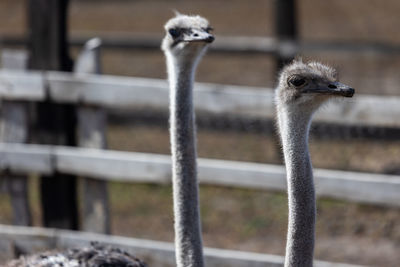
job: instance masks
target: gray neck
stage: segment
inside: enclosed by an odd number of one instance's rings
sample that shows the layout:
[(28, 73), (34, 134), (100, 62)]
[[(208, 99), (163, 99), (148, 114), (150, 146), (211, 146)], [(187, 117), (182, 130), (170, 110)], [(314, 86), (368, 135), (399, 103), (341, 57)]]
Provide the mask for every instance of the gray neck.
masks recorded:
[(170, 131), (172, 160), (174, 212), (175, 222), (175, 236), (176, 258), (178, 267), (203, 267), (203, 258), (199, 204), (196, 160), (196, 149), (195, 118), (193, 108), (193, 98), (192, 100), (194, 73), (196, 65), (186, 61), (187, 64), (177, 64), (172, 56), (167, 56), (170, 87)]
[(285, 263), (285, 267), (309, 267), (313, 265), (313, 257), (315, 229), (315, 218), (316, 210), (312, 168), (308, 147), (308, 135), (311, 121), (312, 113), (308, 114), (300, 111), (291, 111), (283, 109), (278, 111), (278, 120), (286, 167), (287, 176), (289, 207), (289, 217)]

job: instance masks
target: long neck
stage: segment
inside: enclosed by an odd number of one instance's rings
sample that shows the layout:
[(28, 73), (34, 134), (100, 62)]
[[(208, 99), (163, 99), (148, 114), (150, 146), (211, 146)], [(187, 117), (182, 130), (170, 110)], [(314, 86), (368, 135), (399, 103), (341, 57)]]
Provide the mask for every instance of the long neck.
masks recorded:
[(289, 217), (285, 263), (285, 267), (309, 267), (313, 265), (314, 236), (315, 234), (315, 218), (316, 210), (312, 168), (308, 147), (308, 136), (312, 113), (308, 114), (303, 112), (292, 112), (284, 108), (278, 111), (278, 120), (287, 174), (289, 209)]
[(170, 87), (170, 131), (172, 160), (174, 212), (175, 220), (175, 236), (176, 258), (178, 267), (203, 267), (203, 258), (199, 204), (196, 159), (196, 149), (195, 118), (193, 108), (193, 98), (192, 100), (194, 73), (197, 62), (176, 62), (172, 56), (167, 56)]

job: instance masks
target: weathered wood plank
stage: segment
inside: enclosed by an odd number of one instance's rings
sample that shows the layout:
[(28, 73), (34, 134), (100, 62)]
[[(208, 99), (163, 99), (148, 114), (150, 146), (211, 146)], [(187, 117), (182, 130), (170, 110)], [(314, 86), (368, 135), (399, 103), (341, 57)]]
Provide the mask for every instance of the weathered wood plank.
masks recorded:
[(163, 155), (129, 152), (112, 151), (108, 150), (86, 149), (76, 149), (65, 147), (55, 150), (57, 159), (55, 168), (61, 172), (72, 172), (78, 175), (98, 178), (113, 181), (129, 182), (130, 181), (169, 184), (171, 177), (171, 163), (170, 156)]
[[(27, 103), (16, 101), (12, 101), (2, 100), (2, 113), (0, 129), (0, 142), (25, 143), (28, 141), (29, 124), (28, 115), (28, 108)], [(6, 181), (8, 192), (10, 196), (13, 213), (13, 224), (18, 225), (25, 225), (27, 226), (32, 224), (31, 214), (29, 205), (28, 192), (28, 180), (26, 175), (15, 175), (6, 174), (4, 177)], [(24, 51), (15, 51), (7, 50), (2, 52), (2, 66), (7, 69), (22, 70), (26, 68), (27, 58), (27, 53)]]
[(400, 205), (400, 176), (396, 176), (381, 174), (351, 172), (327, 170), (323, 169), (315, 169), (316, 184), (317, 190), (317, 195), (331, 197), (355, 202), (383, 204), (398, 206)]
[(1, 56), (1, 63), (2, 67), (6, 69), (17, 70), (24, 70), (27, 68), (28, 56), (27, 52), (23, 50), (2, 49)]
[[(164, 155), (91, 149), (64, 147), (49, 147), (13, 144), (0, 144), (0, 170), (7, 169), (22, 172), (29, 172), (30, 167), (35, 171), (52, 171), (102, 179), (109, 181), (158, 183), (170, 184), (171, 170), (170, 155)], [(331, 170), (315, 169), (315, 178), (318, 196), (322, 196), (363, 203), (397, 206), (400, 206), (400, 176), (390, 175), (339, 171)], [(198, 164), (200, 182), (206, 184), (263, 190), (269, 190), (286, 191), (286, 179), (284, 166), (265, 164), (206, 159), (199, 159)], [(45, 165), (46, 160), (52, 163), (50, 167)]]
[[(83, 194), (82, 197), (83, 202), (82, 229), (86, 231), (100, 233), (110, 233), (110, 215), (107, 182), (102, 180), (87, 177), (82, 179)], [(106, 136), (106, 113), (104, 109), (100, 107), (82, 105), (78, 107), (78, 146), (82, 147), (91, 148), (105, 149), (107, 145)], [(101, 41), (97, 38), (93, 38), (86, 43), (75, 64), (74, 73), (78, 74), (89, 73), (100, 73), (100, 49)]]
[[(157, 241), (96, 234), (94, 233), (48, 229), (29, 227), (20, 227), (0, 225), (0, 247), (4, 244), (13, 243), (27, 252), (32, 252), (37, 251), (39, 246), (42, 245), (42, 250), (50, 248), (64, 249), (74, 247), (81, 247), (87, 245), (92, 241), (96, 241), (126, 250), (141, 259), (145, 260), (149, 266), (158, 266), (171, 267), (175, 266), (174, 247), (172, 243)], [(240, 267), (244, 266), (261, 267), (274, 267), (283, 266), (284, 257), (276, 255), (264, 254), (231, 250), (226, 250), (214, 248), (205, 248), (204, 251), (206, 265), (211, 267), (215, 266), (222, 267)], [(315, 260), (315, 266), (320, 267), (336, 266), (337, 267), (356, 267), (356, 265), (321, 261)], [(2, 256), (0, 251), (0, 258), (4, 258), (7, 254)]]
[(45, 96), (45, 91), (43, 75), (40, 71), (24, 71), (8, 70), (2, 69), (0, 72), (0, 98), (7, 100), (20, 100), (39, 101), (44, 100)]
[(51, 146), (39, 145), (8, 144), (4, 143), (0, 143), (0, 167), (2, 171), (8, 171), (12, 173), (21, 174), (31, 173), (44, 174), (50, 174), (54, 173), (54, 162), (55, 158), (53, 155), (54, 153)]
[[(168, 92), (167, 81), (154, 79), (136, 78), (120, 77), (104, 75), (99, 75), (81, 74), (72, 76), (66, 73), (58, 72), (48, 72), (45, 77), (49, 84), (49, 94), (52, 100), (58, 102), (81, 103), (92, 105), (97, 105), (105, 107), (124, 108), (128, 108), (133, 106), (144, 107), (164, 108), (167, 100)], [(152, 92), (150, 94), (146, 91)]]
[(276, 54), (277, 72), (281, 70), (283, 66), (293, 60), (298, 53), (299, 47), (297, 43), (298, 36), (297, 9), (296, 5), (296, 1), (292, 0), (281, 0), (274, 2), (275, 16), (275, 28), (276, 36), (280, 44), (278, 51)]
[[(1, 142), (24, 143), (27, 141), (28, 131), (28, 116), (26, 103), (18, 102), (2, 101), (2, 114), (0, 130), (0, 138)], [(6, 182), (7, 190), (10, 196), (13, 214), (13, 224), (18, 225), (30, 225), (32, 223), (28, 197), (27, 175), (21, 175), (8, 173), (4, 173), (3, 176)]]
[(19, 143), (26, 143), (28, 136), (28, 123), (27, 108), (26, 103), (19, 102), (3, 101), (2, 106), (2, 121), (0, 127), (0, 136), (2, 142)]
[(316, 114), (314, 121), (350, 125), (378, 126), (387, 127), (400, 127), (400, 97), (396, 96), (355, 95), (353, 98), (344, 100), (338, 100), (331, 104), (329, 104)]
[(7, 190), (10, 196), (13, 217), (12, 218), (12, 223), (15, 225), (23, 225), (27, 226), (32, 225), (32, 220), (29, 202), (28, 191), (28, 181), (26, 175), (17, 175), (13, 174), (15, 175), (6, 176), (7, 182)]
[[(28, 68), (32, 70), (45, 70), (72, 71), (73, 62), (69, 55), (68, 28), (68, 12), (69, 0), (26, 0), (27, 35), (28, 39), (27, 48), (29, 52)], [(77, 178), (64, 174), (54, 173), (54, 176), (42, 176), (40, 182), (40, 200), (42, 220), (43, 225), (50, 227), (54, 227), (68, 229), (77, 229), (78, 225), (77, 186)], [(75, 117), (76, 111), (74, 105), (66, 104), (55, 104), (49, 99), (45, 95), (46, 99), (42, 102), (34, 103), (33, 112), (35, 112), (35, 131), (32, 139), (37, 143), (72, 146), (76, 145), (75, 135), (76, 131)], [(44, 84), (45, 94), (47, 89), (47, 84)]]
[[(48, 95), (51, 100), (61, 103), (77, 103), (100, 106), (108, 108), (149, 108), (161, 110), (168, 110), (168, 87), (165, 80), (153, 79), (120, 77), (104, 75), (77, 75), (59, 72), (45, 72), (44, 79), (49, 85)], [(194, 92), (194, 99), (197, 112), (208, 112), (214, 114), (228, 114), (232, 116), (264, 118), (273, 119), (275, 110), (273, 100), (273, 89), (264, 88), (214, 84), (197, 83)], [(349, 125), (358, 125), (382, 127), (400, 127), (400, 97), (396, 96), (355, 95), (354, 98), (327, 105), (316, 116), (314, 121)], [(46, 94), (43, 85), (43, 81), (40, 74), (30, 73), (11, 73), (0, 70), (0, 97), (15, 100), (43, 100)], [(35, 85), (28, 92), (27, 88), (31, 83)]]
[[(87, 40), (93, 36), (99, 36), (103, 41), (105, 48), (142, 49), (147, 50), (159, 51), (160, 47), (160, 43), (163, 37), (162, 35), (158, 34), (123, 32), (116, 33), (114, 32), (81, 32), (72, 34), (69, 42), (71, 46), (76, 46), (81, 47)], [(371, 53), (387, 55), (400, 54), (400, 46), (396, 44), (373, 42), (365, 42), (359, 41), (355, 42), (326, 40), (328, 41), (301, 41), (296, 44), (301, 52), (329, 51), (350, 53)], [(227, 53), (244, 53), (277, 54), (281, 45), (277, 39), (273, 37), (231, 36), (219, 36), (210, 48), (210, 52)], [(26, 38), (22, 35), (16, 35), (0, 34), (0, 44), (7, 46), (17, 46), (26, 45)]]

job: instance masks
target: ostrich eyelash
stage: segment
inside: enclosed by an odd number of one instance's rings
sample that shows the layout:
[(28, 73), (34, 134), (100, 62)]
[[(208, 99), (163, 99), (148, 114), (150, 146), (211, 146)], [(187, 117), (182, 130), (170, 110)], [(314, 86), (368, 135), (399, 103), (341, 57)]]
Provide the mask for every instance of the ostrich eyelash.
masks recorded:
[(182, 31), (180, 30), (182, 29), (172, 28), (174, 29), (169, 29), (168, 31), (170, 35), (174, 38), (176, 38), (180, 36)]
[(301, 87), (305, 85), (306, 84), (306, 80), (302, 77), (296, 76), (294, 76), (288, 79), (288, 84), (291, 85), (295, 86), (296, 87)]

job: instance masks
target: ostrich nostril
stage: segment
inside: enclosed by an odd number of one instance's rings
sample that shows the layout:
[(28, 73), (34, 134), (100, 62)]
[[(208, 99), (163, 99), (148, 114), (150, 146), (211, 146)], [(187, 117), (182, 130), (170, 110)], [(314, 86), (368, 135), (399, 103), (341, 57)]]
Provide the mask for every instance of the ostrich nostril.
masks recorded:
[(192, 36), (196, 37), (200, 36), (196, 33)]
[(210, 43), (214, 41), (215, 39), (215, 37), (211, 35), (207, 37), (206, 42)]
[(338, 88), (337, 87), (337, 86), (333, 84), (329, 84), (328, 87), (334, 89)]
[(349, 88), (347, 91), (345, 96), (350, 97), (352, 97), (354, 95), (355, 91), (355, 89), (353, 88)]

